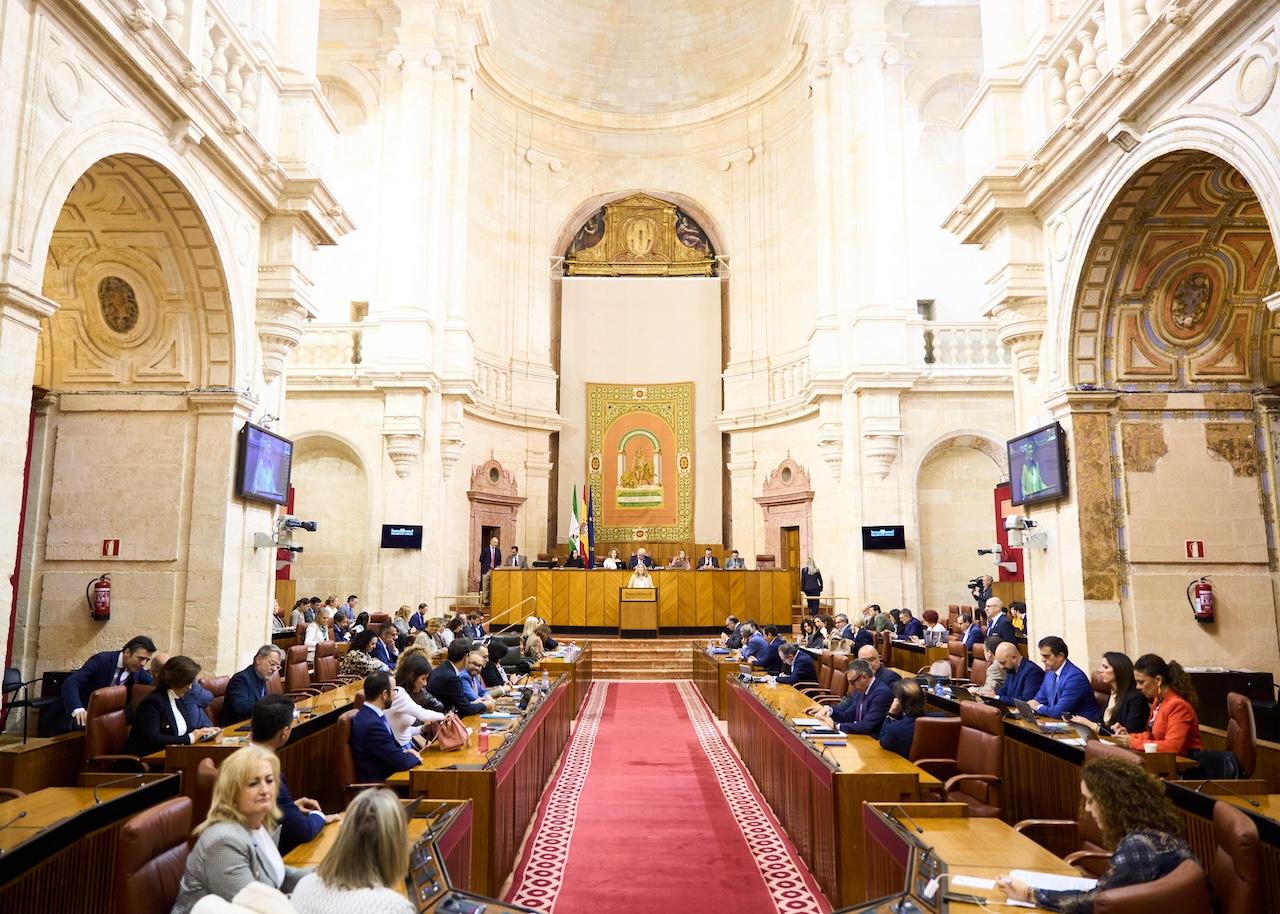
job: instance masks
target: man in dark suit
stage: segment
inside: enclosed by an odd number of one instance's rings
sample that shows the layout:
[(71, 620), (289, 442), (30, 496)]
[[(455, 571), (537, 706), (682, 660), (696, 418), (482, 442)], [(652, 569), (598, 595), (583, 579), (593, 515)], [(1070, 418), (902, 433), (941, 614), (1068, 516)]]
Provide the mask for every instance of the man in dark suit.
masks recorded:
[(756, 622), (752, 620), (745, 623), (743, 635), (746, 640), (740, 652), (740, 659), (748, 662), (751, 657), (763, 655), (767, 648), (767, 643)]
[(996, 636), (1003, 641), (1017, 641), (1018, 634), (1012, 623), (1011, 617), (1005, 610), (1003, 603), (999, 598), (993, 597), (987, 601), (985, 606), (989, 621), (987, 631), (987, 637)]
[(995, 661), (1006, 670), (1006, 675), (997, 693), (998, 698), (1010, 704), (1018, 700), (1027, 701), (1034, 699), (1041, 687), (1045, 672), (1033, 662), (1023, 657), (1015, 644), (1004, 640), (996, 649), (994, 656)]
[(882, 664), (879, 652), (874, 645), (867, 645), (857, 650), (857, 659), (864, 661), (871, 667), (874, 677), (883, 684), (891, 687), (893, 683), (901, 679), (900, 675)]
[(975, 600), (978, 607), (986, 607), (992, 597), (992, 588), (993, 578), (989, 575), (983, 575), (976, 579), (978, 584), (970, 586), (971, 594)]
[(924, 632), (923, 625), (920, 620), (914, 618), (912, 614), (911, 610), (905, 608), (900, 611), (900, 617), (902, 620), (902, 630), (900, 634), (901, 638), (906, 639), (923, 638)]
[[(337, 821), (341, 816), (325, 814), (316, 800), (304, 797), (292, 798), (282, 771), (278, 780), (277, 805), (282, 815), (279, 847), (282, 855), (314, 838), (327, 823)], [(294, 701), (287, 696), (271, 694), (265, 697), (254, 706), (252, 719), (251, 742), (262, 746), (278, 754), (289, 739), (293, 725)]]
[(384, 663), (390, 670), (394, 668), (399, 655), (395, 645), (398, 632), (394, 623), (390, 622), (384, 622), (377, 627), (377, 637), (370, 647), (370, 655)]
[(222, 725), (227, 726), (250, 718), (256, 702), (266, 696), (270, 679), (279, 672), (282, 662), (281, 649), (269, 643), (258, 649), (250, 665), (233, 675), (227, 685), (221, 717)]
[(777, 677), (778, 683), (798, 686), (808, 684), (816, 685), (818, 681), (816, 666), (812, 654), (799, 648), (794, 644), (784, 642), (779, 649), (779, 655), (784, 664), (790, 663), (790, 671)]
[(483, 605), (490, 605), (490, 575), (493, 570), (501, 566), (502, 562), (502, 555), (499, 545), (499, 540), (497, 536), (492, 536), (488, 547), (482, 549), (479, 559), (481, 574), (481, 597)]
[(1088, 676), (1068, 660), (1068, 647), (1061, 637), (1051, 636), (1040, 639), (1038, 646), (1046, 672), (1036, 696), (1029, 703), (1037, 714), (1058, 719), (1066, 714), (1079, 715), (1097, 723), (1102, 718)]
[(128, 641), (121, 651), (106, 651), (94, 655), (64, 681), (61, 690), (62, 703), (67, 719), (60, 729), (65, 731), (73, 725), (83, 727), (87, 714), (86, 710), (92, 691), (112, 685), (125, 685), (130, 691), (135, 683), (152, 684), (153, 680), (146, 667), (156, 649), (154, 642), (148, 636), (136, 636)]
[(854, 637), (854, 631), (852, 626), (849, 621), (847, 614), (843, 613), (839, 613), (834, 616), (834, 621), (835, 625), (833, 630), (834, 636), (850, 640)]
[(504, 567), (508, 567), (522, 569), (528, 569), (528, 563), (526, 557), (520, 554), (517, 546), (512, 545), (507, 559), (504, 563)]
[(354, 761), (356, 780), (363, 783), (381, 782), (394, 773), (416, 767), (421, 761), (421, 757), (416, 751), (402, 747), (395, 739), (385, 713), (391, 701), (393, 684), (390, 674), (384, 671), (375, 671), (366, 677), (364, 687), (365, 700), (351, 723), (350, 745)]
[(429, 676), (426, 689), (444, 705), (445, 711), (456, 711), (460, 717), (494, 710), (494, 701), (491, 697), (472, 702), (467, 696), (461, 682), (460, 676), (467, 663), (467, 657), (472, 648), (472, 642), (465, 638), (456, 638), (448, 645), (447, 654), (448, 662), (437, 664)]
[(719, 569), (719, 563), (713, 554), (711, 548), (705, 549), (703, 557), (699, 559), (696, 568), (697, 570), (712, 569)]
[(647, 550), (643, 547), (639, 547), (636, 553), (631, 556), (628, 563), (629, 569), (635, 569), (638, 564), (642, 564), (651, 569), (655, 568), (652, 558), (648, 555)]
[(766, 673), (776, 676), (781, 670), (781, 658), (778, 651), (785, 642), (781, 637), (776, 626), (771, 624), (765, 627), (763, 639), (765, 643), (764, 649), (748, 657), (748, 661), (763, 667)]
[(849, 664), (846, 674), (850, 691), (849, 696), (833, 709), (819, 708), (815, 716), (823, 718), (833, 726), (845, 733), (878, 736), (893, 700), (892, 689), (876, 679), (869, 664), (862, 660), (855, 660)]
[(727, 570), (740, 570), (745, 569), (745, 561), (740, 555), (738, 550), (734, 549), (726, 560), (724, 567)]

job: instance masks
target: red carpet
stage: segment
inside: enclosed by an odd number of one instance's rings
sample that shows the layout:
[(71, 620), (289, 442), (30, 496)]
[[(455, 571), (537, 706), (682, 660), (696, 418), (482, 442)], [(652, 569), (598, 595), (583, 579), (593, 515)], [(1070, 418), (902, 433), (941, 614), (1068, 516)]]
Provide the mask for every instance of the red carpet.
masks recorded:
[(729, 748), (691, 682), (628, 682), (594, 684), (561, 767), (547, 790), (507, 899), (552, 914), (649, 914), (656, 911), (749, 914), (825, 912), (831, 910), (735, 755)]

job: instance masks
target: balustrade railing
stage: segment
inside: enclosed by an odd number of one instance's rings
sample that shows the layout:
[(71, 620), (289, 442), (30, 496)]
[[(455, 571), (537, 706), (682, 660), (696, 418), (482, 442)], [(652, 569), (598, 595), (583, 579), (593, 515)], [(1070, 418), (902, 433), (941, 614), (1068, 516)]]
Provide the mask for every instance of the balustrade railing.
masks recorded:
[(1010, 351), (998, 340), (997, 328), (992, 324), (976, 322), (968, 323), (942, 323), (928, 322), (924, 328), (924, 361), (927, 366), (946, 369), (977, 368), (988, 369), (1009, 367), (1011, 363)]
[(291, 368), (309, 370), (332, 369), (353, 369), (361, 363), (361, 351), (362, 325), (357, 323), (329, 323), (311, 322), (305, 329), (300, 344), (290, 353), (289, 364)]
[(810, 362), (807, 352), (790, 358), (771, 367), (769, 371), (769, 388), (771, 400), (776, 401), (790, 400), (803, 395), (810, 379)]
[(509, 369), (497, 361), (495, 357), (475, 353), (475, 375), (477, 392), (480, 397), (494, 402), (505, 403), (510, 400), (511, 390), (511, 374)]

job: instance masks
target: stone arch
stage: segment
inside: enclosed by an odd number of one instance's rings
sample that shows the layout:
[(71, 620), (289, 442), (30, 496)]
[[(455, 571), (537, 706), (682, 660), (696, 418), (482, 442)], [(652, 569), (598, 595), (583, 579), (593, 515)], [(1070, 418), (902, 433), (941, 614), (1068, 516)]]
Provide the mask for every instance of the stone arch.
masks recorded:
[(934, 440), (923, 452), (915, 467), (914, 479), (918, 485), (920, 473), (927, 463), (946, 451), (955, 448), (968, 448), (983, 454), (993, 462), (1002, 478), (1008, 478), (1007, 452), (1005, 442), (992, 433), (978, 430), (957, 430), (945, 433)]
[(325, 62), (318, 70), (318, 78), (327, 100), (336, 108), (341, 101), (349, 102), (353, 111), (359, 113), (359, 125), (350, 124), (344, 117), (342, 124), (344, 130), (365, 124), (380, 105), (379, 90), (368, 72), (348, 62)]
[[(659, 180), (648, 186), (633, 187), (629, 189), (617, 189), (601, 193), (589, 193), (590, 184), (585, 181), (579, 182), (582, 195), (579, 200), (559, 221), (558, 229), (552, 236), (553, 243), (548, 256), (561, 257), (580, 227), (591, 215), (607, 204), (624, 199), (636, 193), (645, 193), (675, 204), (691, 216), (706, 233), (717, 255), (726, 256), (727, 234), (721, 222), (701, 200), (679, 189), (682, 182), (674, 176), (661, 176), (673, 178), (670, 182)], [(557, 195), (564, 199), (575, 199), (570, 188)]]
[(306, 534), (303, 553), (294, 560), (293, 577), (298, 583), (299, 593), (327, 595), (347, 586), (362, 594), (366, 589), (378, 557), (369, 544), (376, 544), (371, 507), (371, 481), (366, 462), (348, 439), (330, 432), (307, 432), (294, 439), (293, 485), (296, 491), (295, 514), (319, 523), (317, 532)]
[(324, 439), (346, 455), (349, 460), (357, 465), (368, 475), (370, 471), (369, 464), (351, 439), (337, 432), (330, 430), (310, 429), (298, 433), (291, 436), (296, 448), (300, 445), (313, 439)]

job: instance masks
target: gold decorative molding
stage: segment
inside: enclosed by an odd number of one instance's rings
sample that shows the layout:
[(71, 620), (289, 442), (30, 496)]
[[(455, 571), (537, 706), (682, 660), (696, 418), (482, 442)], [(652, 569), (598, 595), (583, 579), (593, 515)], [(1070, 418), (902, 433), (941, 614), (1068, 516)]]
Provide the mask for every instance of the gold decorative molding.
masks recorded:
[(1254, 440), (1254, 425), (1250, 423), (1209, 423), (1205, 424), (1206, 447), (1208, 451), (1230, 464), (1236, 477), (1256, 478), (1260, 474), (1259, 452)]
[(1148, 473), (1154, 471), (1159, 460), (1168, 453), (1168, 446), (1165, 440), (1163, 426), (1158, 422), (1122, 423), (1121, 430), (1122, 448), (1125, 470), (1129, 473)]
[(715, 269), (715, 253), (704, 231), (695, 221), (675, 205), (640, 192), (621, 201), (608, 204), (591, 216), (576, 234), (566, 255), (566, 272), (572, 276), (611, 276), (632, 275), (655, 276), (711, 276)]
[(1117, 537), (1108, 416), (1100, 413), (1076, 413), (1072, 418), (1073, 466), (1075, 470), (1076, 498), (1079, 508), (1082, 583), (1083, 597), (1087, 600), (1113, 601), (1119, 599), (1120, 560)]

